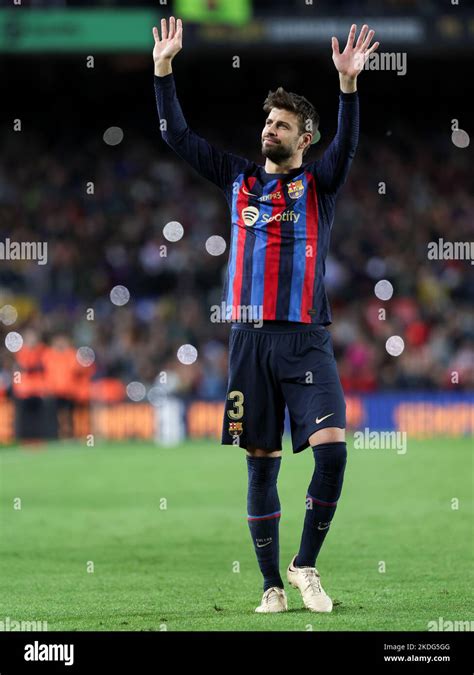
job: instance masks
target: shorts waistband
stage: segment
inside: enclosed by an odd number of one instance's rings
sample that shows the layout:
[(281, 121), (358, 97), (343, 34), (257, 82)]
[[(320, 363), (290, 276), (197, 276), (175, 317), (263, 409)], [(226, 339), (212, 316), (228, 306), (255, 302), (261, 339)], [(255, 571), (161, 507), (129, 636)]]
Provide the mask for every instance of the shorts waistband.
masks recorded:
[(257, 333), (288, 333), (311, 332), (315, 332), (325, 330), (325, 326), (322, 324), (272, 320), (263, 320), (260, 326), (260, 321), (257, 324), (249, 322), (231, 322), (231, 330), (244, 330)]

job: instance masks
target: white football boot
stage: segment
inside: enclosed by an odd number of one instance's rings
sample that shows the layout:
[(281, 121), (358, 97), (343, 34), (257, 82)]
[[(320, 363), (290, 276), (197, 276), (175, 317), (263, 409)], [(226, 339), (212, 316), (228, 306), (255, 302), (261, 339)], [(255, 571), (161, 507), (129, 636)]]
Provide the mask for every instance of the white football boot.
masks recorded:
[(316, 612), (331, 612), (333, 605), (331, 598), (325, 592), (320, 583), (320, 575), (315, 567), (295, 567), (294, 562), (297, 556), (295, 554), (287, 570), (287, 578), (289, 583), (292, 587), (300, 590), (305, 607), (311, 611)]
[(288, 607), (286, 594), (284, 589), (277, 587), (271, 587), (264, 592), (261, 603), (254, 611), (258, 613), (270, 613), (287, 611)]

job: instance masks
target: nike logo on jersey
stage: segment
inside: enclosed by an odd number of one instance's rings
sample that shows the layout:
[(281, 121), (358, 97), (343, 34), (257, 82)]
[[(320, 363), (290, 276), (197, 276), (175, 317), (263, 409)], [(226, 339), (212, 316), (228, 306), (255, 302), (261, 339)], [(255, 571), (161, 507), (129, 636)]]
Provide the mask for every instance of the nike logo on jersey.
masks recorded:
[(318, 416), (315, 421), (316, 421), (316, 424), (318, 424), (320, 423), (329, 417), (335, 414), (333, 413), (331, 413), (323, 417), (319, 418)]
[(257, 197), (259, 196), (255, 194), (247, 191), (243, 186), (242, 189), (242, 190), (245, 195)]
[(246, 196), (257, 197), (258, 202), (265, 202), (274, 200), (278, 201), (282, 199), (282, 191), (277, 191), (268, 195), (264, 195), (260, 196), (254, 193), (249, 192), (246, 188), (242, 186), (242, 191)]

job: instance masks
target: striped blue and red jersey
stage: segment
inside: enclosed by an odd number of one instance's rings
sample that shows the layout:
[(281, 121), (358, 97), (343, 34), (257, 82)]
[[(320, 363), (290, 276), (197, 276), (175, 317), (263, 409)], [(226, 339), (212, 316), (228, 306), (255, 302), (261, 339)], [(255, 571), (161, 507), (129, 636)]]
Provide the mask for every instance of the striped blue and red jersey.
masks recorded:
[(166, 143), (204, 177), (218, 186), (225, 193), (231, 216), (231, 233), (229, 259), (223, 294), (227, 320), (237, 320), (246, 310), (258, 319), (311, 323), (326, 325), (331, 324), (331, 312), (324, 284), (325, 262), (328, 251), (337, 195), (346, 179), (358, 143), (359, 107), (357, 92), (349, 94), (340, 92), (337, 133), (321, 158), (283, 174), (267, 173), (263, 166), (242, 157), (217, 149), (189, 128), (184, 117), (178, 98), (173, 73), (162, 77), (154, 76), (156, 100), (162, 128), (162, 136)]

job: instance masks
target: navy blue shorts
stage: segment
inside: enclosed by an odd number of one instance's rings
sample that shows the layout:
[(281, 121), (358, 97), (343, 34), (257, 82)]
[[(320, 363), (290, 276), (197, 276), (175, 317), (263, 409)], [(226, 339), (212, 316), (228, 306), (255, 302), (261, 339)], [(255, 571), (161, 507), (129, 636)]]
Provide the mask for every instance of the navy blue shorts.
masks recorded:
[(232, 324), (229, 342), (229, 376), (222, 434), (222, 445), (235, 444), (242, 448), (253, 447), (272, 450), (281, 449), (286, 405), (289, 413), (293, 450), (295, 454), (309, 446), (308, 438), (315, 432), (326, 427), (346, 428), (346, 406), (334, 356), (331, 335), (325, 327), (313, 324), (300, 324), (293, 322), (270, 321), (257, 328), (251, 324), (239, 323)]

